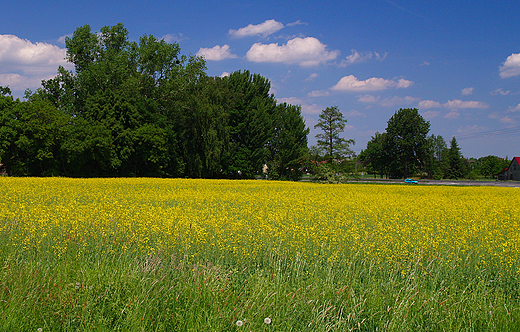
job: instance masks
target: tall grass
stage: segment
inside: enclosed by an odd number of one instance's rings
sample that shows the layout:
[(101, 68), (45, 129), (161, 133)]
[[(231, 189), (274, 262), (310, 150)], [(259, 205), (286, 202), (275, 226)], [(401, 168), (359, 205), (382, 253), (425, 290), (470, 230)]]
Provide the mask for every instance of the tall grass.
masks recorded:
[(514, 189), (490, 188), (486, 189), (358, 185), (332, 186), (273, 182), (117, 179), (97, 180), (43, 179), (0, 179), (0, 189), (7, 194), (0, 206), (0, 331), (260, 331), (520, 331), (519, 248), (510, 230), (518, 226), (518, 204), (503, 209), (496, 203), (514, 193)]

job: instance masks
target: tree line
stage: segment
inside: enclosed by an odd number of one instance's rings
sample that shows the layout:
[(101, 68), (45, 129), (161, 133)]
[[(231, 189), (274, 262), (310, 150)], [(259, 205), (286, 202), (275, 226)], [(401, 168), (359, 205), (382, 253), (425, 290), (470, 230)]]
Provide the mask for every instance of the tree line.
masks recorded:
[(454, 136), (448, 148), (443, 136), (429, 135), (430, 123), (422, 118), (417, 109), (400, 109), (389, 120), (385, 132), (375, 134), (357, 158), (349, 147), (355, 140), (340, 137), (347, 121), (336, 105), (322, 111), (315, 127), (322, 131), (316, 135), (317, 145), (307, 149), (308, 132), (299, 105), (279, 104), (270, 92), (270, 81), (258, 74), (252, 74), (248, 71), (237, 71), (225, 77), (211, 77), (206, 74), (206, 64), (202, 57), (180, 55), (180, 46), (145, 34), (136, 42), (129, 41), (127, 29), (120, 23), (112, 27), (106, 26), (97, 34), (87, 25), (78, 28), (71, 37), (66, 38), (67, 60), (74, 65), (74, 71), (68, 71), (60, 66), (54, 78), (42, 81), (42, 87), (34, 92), (26, 90), (24, 101), (13, 98), (9, 87), (0, 87), (0, 164), (10, 176), (56, 176), (89, 177), (140, 176), (206, 178), (253, 178), (266, 170), (270, 179), (299, 180), (304, 172), (316, 173), (318, 178), (339, 180), (338, 174), (356, 171), (357, 161), (362, 162), (364, 169), (375, 175), (398, 178), (419, 174), (436, 179), (493, 176), (508, 166), (508, 161), (492, 156), (471, 160), (464, 158)]
[(226, 77), (211, 77), (206, 74), (205, 60), (199, 57), (180, 55), (180, 46), (145, 34), (136, 42), (129, 42), (127, 29), (121, 24), (103, 27), (99, 33), (94, 33), (88, 25), (78, 28), (70, 38), (66, 38), (67, 60), (74, 65), (74, 71), (68, 71), (60, 66), (56, 77), (42, 82), (42, 87), (34, 92), (27, 90), (23, 101), (13, 98), (8, 87), (0, 87), (0, 160), (8, 174), (18, 176), (60, 176), (83, 177), (140, 176), (209, 178), (253, 178), (267, 165), (270, 178), (297, 180), (301, 177), (300, 162), (307, 150), (307, 137), (309, 130), (306, 126), (299, 106), (277, 103), (274, 95), (270, 94), (270, 81), (258, 74), (252, 74), (248, 71), (237, 71)]
[(361, 152), (359, 158), (369, 172), (382, 177), (397, 178), (409, 177), (415, 174), (420, 174), (425, 177), (436, 179), (451, 179), (493, 177), (508, 167), (510, 161), (493, 156), (488, 156), (478, 159), (468, 159), (463, 156), (455, 136), (449, 141), (449, 148), (443, 136), (432, 134), (428, 136), (430, 129), (430, 123), (423, 118), (415, 108), (409, 109), (400, 109), (388, 120), (386, 130), (382, 133), (376, 132), (367, 145), (366, 149)]

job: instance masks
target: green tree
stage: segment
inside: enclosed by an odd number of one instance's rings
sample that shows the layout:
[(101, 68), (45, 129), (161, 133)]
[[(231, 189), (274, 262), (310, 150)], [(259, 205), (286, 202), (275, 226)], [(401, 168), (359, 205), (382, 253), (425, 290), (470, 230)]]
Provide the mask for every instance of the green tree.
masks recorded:
[(450, 142), (450, 147), (447, 153), (447, 158), (449, 167), (444, 177), (451, 179), (455, 179), (464, 178), (468, 174), (469, 170), (466, 164), (463, 159), (463, 157), (460, 151), (460, 148), (455, 137), (454, 136)]
[(435, 179), (442, 179), (449, 166), (447, 160), (447, 154), (448, 150), (447, 145), (444, 139), (441, 135), (437, 135), (432, 134), (432, 135), (428, 137), (428, 141), (430, 156), (426, 161), (426, 170), (429, 176)]
[(267, 161), (269, 157), (268, 143), (274, 134), (273, 115), (276, 105), (274, 95), (270, 94), (270, 81), (258, 74), (253, 75), (248, 71), (238, 71), (224, 78), (233, 100), (228, 113), (230, 136), (230, 141), (226, 168), (230, 176), (251, 178), (262, 171), (263, 166)]
[(477, 168), (480, 174), (487, 178), (488, 177), (493, 177), (495, 176), (509, 166), (510, 162), (509, 160), (500, 158), (496, 156), (490, 155), (483, 157), (479, 158), (477, 162), (478, 164)]
[(15, 101), (9, 96), (0, 96), (0, 138), (2, 142), (0, 149), (0, 157), (9, 174), (20, 176), (34, 176), (57, 175), (61, 173), (61, 144), (65, 135), (68, 118), (48, 101), (31, 94), (26, 93), (28, 100), (24, 102)]
[(389, 157), (391, 176), (395, 178), (406, 177), (415, 172), (422, 167), (430, 154), (429, 147), (427, 143), (427, 137), (430, 127), (430, 123), (424, 120), (415, 107), (411, 109), (401, 109), (394, 114), (387, 122), (385, 146), (384, 148)]
[(323, 132), (316, 135), (317, 143), (318, 148), (324, 153), (325, 157), (332, 166), (334, 160), (340, 160), (353, 154), (352, 150), (348, 149), (350, 145), (356, 142), (352, 139), (346, 139), (339, 136), (344, 130), (347, 121), (336, 105), (332, 107), (328, 107), (319, 114), (320, 121), (313, 128), (318, 128)]
[(307, 137), (309, 130), (306, 126), (301, 111), (301, 106), (290, 105), (283, 103), (276, 106), (274, 114), (274, 134), (269, 145), (271, 154), (270, 162), (268, 163), (270, 176), (275, 179), (298, 181), (302, 177), (302, 161), (308, 152), (307, 143)]
[(367, 144), (366, 149), (361, 152), (359, 156), (360, 159), (364, 164), (367, 170), (368, 171), (374, 174), (375, 178), (377, 173), (382, 178), (388, 171), (388, 155), (384, 149), (386, 137), (386, 133), (382, 133), (376, 132), (375, 134)]

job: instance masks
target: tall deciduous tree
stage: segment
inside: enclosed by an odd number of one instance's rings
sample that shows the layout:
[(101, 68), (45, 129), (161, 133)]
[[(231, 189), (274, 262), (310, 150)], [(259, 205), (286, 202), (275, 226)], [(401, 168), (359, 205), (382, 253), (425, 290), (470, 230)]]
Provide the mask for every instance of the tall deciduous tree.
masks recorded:
[(382, 177), (387, 174), (388, 168), (388, 155), (384, 149), (386, 137), (387, 133), (382, 133), (376, 132), (369, 142), (367, 142), (367, 148), (360, 153), (360, 160), (365, 163), (365, 167), (370, 171), (374, 172), (374, 177), (377, 173)]
[(339, 160), (351, 155), (353, 152), (348, 147), (356, 142), (352, 139), (346, 139), (340, 136), (340, 135), (344, 130), (347, 121), (337, 106), (328, 107), (321, 112), (319, 116), (320, 120), (313, 128), (318, 128), (323, 132), (316, 135), (317, 145), (324, 153), (326, 158), (331, 165), (335, 159)]
[(416, 108), (401, 109), (394, 114), (387, 122), (385, 146), (384, 149), (388, 153), (392, 177), (407, 177), (423, 166), (430, 153), (427, 141), (427, 135), (430, 129), (430, 125), (429, 121), (425, 121)]
[(291, 180), (295, 181), (300, 179), (302, 175), (302, 160), (308, 152), (307, 143), (307, 136), (309, 132), (301, 113), (301, 106), (290, 105), (283, 103), (276, 106), (274, 117), (274, 134), (269, 145), (271, 154), (270, 162), (268, 163), (270, 175), (276, 179)]
[(268, 143), (274, 134), (273, 123), (273, 116), (276, 105), (274, 95), (270, 94), (270, 81), (258, 74), (252, 74), (248, 71), (237, 71), (224, 79), (234, 102), (230, 107), (228, 115), (230, 132), (229, 158), (227, 168), (231, 175), (250, 178), (261, 171), (269, 156)]

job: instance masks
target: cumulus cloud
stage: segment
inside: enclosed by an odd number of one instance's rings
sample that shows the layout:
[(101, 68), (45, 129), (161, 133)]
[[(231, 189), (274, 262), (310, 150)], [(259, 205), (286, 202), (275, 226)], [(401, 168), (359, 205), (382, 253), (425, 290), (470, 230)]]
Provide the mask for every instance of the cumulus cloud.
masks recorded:
[(442, 106), (443, 105), (439, 102), (430, 100), (423, 100), (418, 103), (418, 107), (421, 109), (437, 108), (441, 108)]
[(283, 24), (272, 19), (257, 25), (249, 24), (248, 26), (241, 28), (237, 30), (229, 29), (229, 35), (236, 38), (243, 38), (243, 37), (260, 35), (266, 37), (284, 28)]
[(324, 109), (323, 107), (313, 103), (314, 104), (303, 104), (301, 105), (302, 109), (302, 114), (312, 115), (319, 114), (320, 114), (323, 109)]
[(421, 112), (422, 117), (428, 120), (429, 119), (435, 118), (435, 117), (439, 116), (441, 112), (439, 111), (428, 111), (424, 112)]
[(0, 35), (0, 72), (16, 71), (20, 71), (27, 75), (33, 74), (35, 75), (52, 72), (56, 72), (58, 66), (61, 65), (65, 66), (67, 63), (65, 59), (66, 55), (66, 50), (57, 46), (51, 44), (38, 42), (34, 44), (28, 40), (12, 35)]
[(473, 87), (470, 87), (462, 89), (461, 94), (464, 95), (471, 95), (473, 93), (474, 89)]
[(445, 115), (444, 118), (449, 119), (455, 119), (459, 118), (460, 114), (460, 113), (455, 110), (452, 110), (452, 111)]
[(285, 98), (277, 98), (277, 102), (280, 104), (281, 103), (285, 103), (293, 105), (300, 105), (304, 102), (299, 98), (295, 97), (287, 97)]
[(330, 51), (327, 50), (327, 46), (323, 44), (317, 39), (313, 37), (302, 38), (297, 36), (296, 38), (289, 40), (286, 44), (280, 45), (277, 43), (265, 44), (259, 43), (255, 43), (246, 54), (247, 59), (252, 62), (269, 62), (291, 64), (297, 64), (301, 66), (315, 66), (328, 61), (336, 59), (339, 54), (338, 50)]
[(489, 106), (487, 103), (478, 101), (470, 101), (454, 100), (450, 100), (442, 106), (451, 109), (465, 109), (469, 108), (471, 109), (484, 108), (488, 108)]
[(59, 65), (63, 66), (67, 69), (71, 70), (73, 66), (65, 60), (66, 54), (66, 50), (55, 45), (38, 42), (34, 43), (26, 39), (22, 39), (13, 35), (0, 35), (0, 86), (9, 86), (13, 92), (14, 96), (22, 96), (24, 89), (36, 89), (40, 87), (42, 80), (46, 80), (55, 76)]
[(56, 75), (40, 76), (25, 76), (15, 73), (8, 73), (6, 74), (0, 74), (0, 86), (9, 86), (12, 91), (17, 91), (21, 92), (27, 89), (35, 89), (41, 86), (41, 80), (46, 80), (51, 78)]
[(343, 59), (340, 64), (341, 67), (345, 67), (345, 66), (357, 63), (360, 63), (368, 61), (374, 58), (374, 60), (382, 61), (386, 58), (387, 54), (386, 51), (384, 55), (380, 55), (379, 53), (375, 52), (369, 52), (371, 51), (360, 53), (354, 49), (350, 51), (353, 53), (344, 59)]
[(366, 80), (361, 81), (353, 75), (349, 75), (342, 78), (336, 85), (331, 88), (332, 90), (341, 91), (376, 91), (385, 90), (391, 88), (407, 88), (411, 86), (414, 82), (405, 79), (391, 80), (380, 78), (373, 77)]
[(188, 39), (181, 33), (177, 34), (167, 34), (161, 37), (160, 39), (161, 39), (168, 43), (179, 42), (184, 41), (182, 40)]
[(499, 69), (500, 71), (500, 77), (502, 78), (506, 78), (520, 75), (520, 53), (518, 54), (513, 53), (509, 56)]
[(309, 97), (319, 97), (328, 96), (330, 95), (329, 91), (323, 90), (316, 90), (309, 93), (308, 94)]
[(223, 46), (217, 45), (212, 48), (200, 48), (199, 51), (195, 54), (198, 56), (202, 56), (207, 60), (218, 61), (230, 58), (237, 58), (237, 56), (236, 55), (231, 53), (230, 46), (226, 44), (226, 45)]
[(293, 105), (300, 105), (301, 107), (302, 114), (312, 115), (319, 114), (320, 114), (323, 108), (323, 107), (314, 103), (312, 104), (308, 104), (299, 98), (295, 97), (288, 97), (286, 98), (278, 98), (277, 101), (279, 103), (285, 103)]
[(380, 99), (380, 98), (378, 95), (377, 97), (373, 95), (367, 94), (368, 95), (363, 95), (358, 97), (358, 101), (360, 102), (373, 104), (377, 103)]
[(520, 112), (520, 103), (515, 107), (510, 107), (508, 110), (508, 112)]
[(508, 115), (503, 115), (497, 112), (494, 112), (487, 116), (491, 119), (497, 120), (502, 123), (505, 124), (516, 124), (517, 122), (516, 120)]
[(454, 100), (450, 100), (442, 105), (440, 102), (429, 100), (423, 100), (418, 103), (418, 107), (421, 109), (437, 108), (460, 109), (467, 109), (488, 108), (489, 106), (487, 103), (479, 101), (470, 101)]
[(225, 71), (220, 75), (221, 78), (225, 77), (230, 76), (230, 73)]
[(419, 100), (419, 98), (411, 97), (412, 96), (398, 97), (400, 96), (389, 97), (382, 99), (378, 96), (377, 97), (369, 94), (358, 97), (358, 101), (361, 102), (371, 104), (376, 104), (385, 107), (392, 107), (398, 105), (408, 105)]
[(59, 37), (57, 41), (58, 43), (65, 44), (65, 41), (67, 37), (70, 38), (74, 37), (73, 36), (72, 32), (71, 34), (69, 34)]

